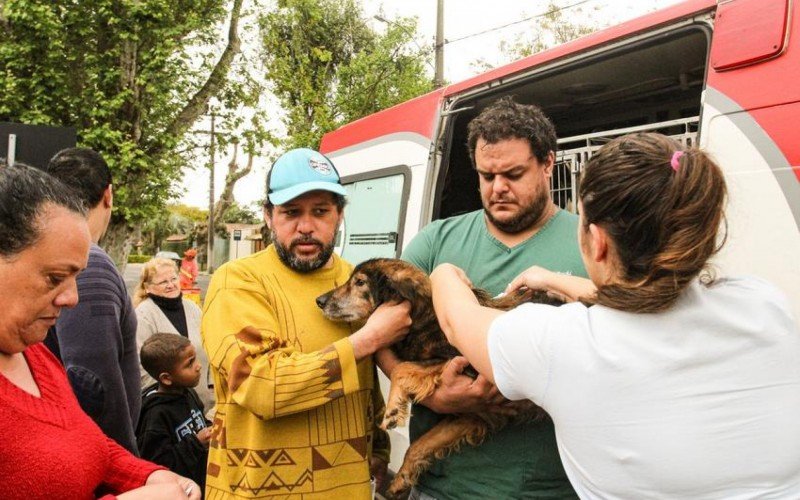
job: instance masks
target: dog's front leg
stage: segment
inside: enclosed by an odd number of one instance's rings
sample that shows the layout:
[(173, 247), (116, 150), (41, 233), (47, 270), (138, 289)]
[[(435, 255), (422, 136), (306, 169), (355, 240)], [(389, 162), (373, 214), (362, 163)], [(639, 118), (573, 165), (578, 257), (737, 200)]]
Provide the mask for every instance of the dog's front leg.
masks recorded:
[(395, 366), (392, 372), (390, 382), (390, 390), (387, 405), (381, 425), (382, 429), (386, 430), (405, 425), (409, 416), (409, 405), (411, 401), (418, 402), (433, 394), (440, 382), (441, 374), (446, 362), (429, 365), (424, 365), (412, 362), (402, 362)]
[(388, 492), (392, 498), (399, 498), (417, 483), (420, 474), (427, 470), (434, 458), (441, 459), (450, 452), (458, 449), (464, 442), (475, 446), (484, 440), (488, 430), (488, 425), (480, 418), (473, 415), (451, 415), (442, 420), (412, 444), (406, 452), (403, 464), (390, 485)]

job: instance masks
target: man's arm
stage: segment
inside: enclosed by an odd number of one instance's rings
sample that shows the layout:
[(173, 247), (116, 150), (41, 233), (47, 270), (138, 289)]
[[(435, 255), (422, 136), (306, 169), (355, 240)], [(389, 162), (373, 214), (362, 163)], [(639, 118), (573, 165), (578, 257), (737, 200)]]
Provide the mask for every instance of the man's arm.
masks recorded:
[(265, 420), (312, 409), (360, 389), (356, 362), (403, 336), (410, 324), (409, 304), (383, 305), (359, 331), (320, 350), (304, 353), (282, 341), (279, 335), (279, 317), (258, 286), (245, 283), (234, 288), (223, 288), (219, 285), (226, 281), (226, 269), (216, 272), (210, 288), (202, 322), (203, 342), (211, 364), (225, 383), (221, 390), (226, 393), (225, 397)]
[(121, 364), (125, 355), (121, 329), (122, 299), (116, 292), (117, 284), (112, 270), (102, 266), (90, 266), (78, 276), (79, 303), (74, 309), (63, 309), (56, 325), (62, 360), (74, 391), (82, 408), (100, 426), (104, 433), (132, 452), (136, 453), (133, 419), (127, 396), (128, 391)]

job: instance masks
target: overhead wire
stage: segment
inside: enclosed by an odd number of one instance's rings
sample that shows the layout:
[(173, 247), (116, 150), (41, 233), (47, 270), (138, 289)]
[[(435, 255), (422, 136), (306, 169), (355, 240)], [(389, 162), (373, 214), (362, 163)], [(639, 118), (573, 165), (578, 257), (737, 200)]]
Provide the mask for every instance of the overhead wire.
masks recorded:
[(492, 28), (450, 40), (446, 40), (442, 43), (445, 45), (457, 42), (492, 32), (507, 28), (507, 27), (526, 22), (538, 18), (543, 17), (588, 3), (595, 0), (583, 0), (542, 13), (524, 18), (516, 21)]

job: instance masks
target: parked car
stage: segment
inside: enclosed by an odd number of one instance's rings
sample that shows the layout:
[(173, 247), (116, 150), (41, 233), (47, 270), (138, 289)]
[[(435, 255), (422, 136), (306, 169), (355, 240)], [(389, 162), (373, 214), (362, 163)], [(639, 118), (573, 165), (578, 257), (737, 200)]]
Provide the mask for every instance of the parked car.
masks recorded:
[(160, 251), (155, 254), (155, 258), (163, 258), (172, 260), (180, 267), (182, 260), (181, 256), (178, 253), (170, 251)]

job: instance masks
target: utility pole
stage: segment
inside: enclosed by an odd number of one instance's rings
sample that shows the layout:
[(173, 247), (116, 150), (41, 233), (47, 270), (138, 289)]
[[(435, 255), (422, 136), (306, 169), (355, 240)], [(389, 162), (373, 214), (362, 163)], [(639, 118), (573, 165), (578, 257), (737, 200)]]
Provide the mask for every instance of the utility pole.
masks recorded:
[(206, 107), (205, 115), (210, 116), (210, 130), (192, 130), (188, 133), (203, 134), (209, 134), (210, 138), (209, 151), (210, 155), (208, 169), (209, 167), (209, 201), (207, 255), (206, 269), (208, 273), (213, 272), (213, 265), (212, 260), (214, 243), (213, 239), (215, 192), (215, 158), (216, 134), (228, 134), (224, 130), (219, 132), (215, 130), (215, 120), (218, 108), (220, 104), (216, 97), (211, 97)]
[(437, 89), (444, 85), (444, 72), (443, 68), (444, 48), (444, 0), (437, 0), (437, 21), (436, 30), (435, 53), (435, 66), (434, 85)]
[(214, 226), (214, 200), (215, 184), (214, 180), (215, 174), (215, 108), (209, 104), (210, 119), (210, 159), (209, 168), (210, 172), (209, 187), (209, 202), (207, 246), (207, 271), (210, 275), (213, 271)]

